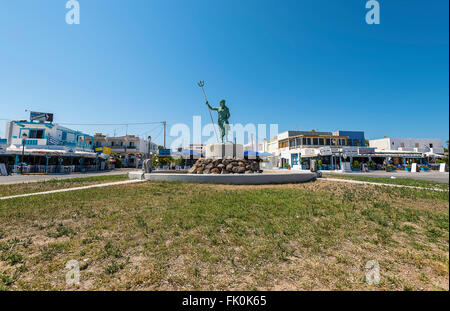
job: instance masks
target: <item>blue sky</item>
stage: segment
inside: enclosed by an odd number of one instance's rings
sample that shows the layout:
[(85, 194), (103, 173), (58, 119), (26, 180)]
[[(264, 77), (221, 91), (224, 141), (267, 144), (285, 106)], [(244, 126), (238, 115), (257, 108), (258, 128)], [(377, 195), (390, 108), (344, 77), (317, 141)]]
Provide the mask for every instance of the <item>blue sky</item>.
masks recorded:
[[(381, 8), (381, 25), (365, 24), (365, 0), (313, 0), (253, 1), (219, 0), (163, 1), (135, 0), (131, 1), (79, 0), (81, 11), (81, 25), (65, 24), (66, 0), (0, 0), (0, 119), (27, 119), (25, 109), (55, 113), (55, 123), (115, 123), (167, 121), (169, 126), (176, 123), (192, 124), (192, 115), (201, 115), (204, 122), (210, 119), (197, 83), (199, 79), (206, 80), (206, 90), (212, 104), (225, 97), (231, 111), (231, 123), (279, 123), (279, 130), (365, 130), (366, 138), (395, 137), (436, 137), (447, 141), (449, 128), (449, 3), (445, 0), (379, 0)], [(83, 131), (124, 134), (125, 126), (72, 126)], [(129, 132), (161, 138), (160, 126), (130, 126)], [(4, 120), (0, 120), (0, 137), (4, 135)]]

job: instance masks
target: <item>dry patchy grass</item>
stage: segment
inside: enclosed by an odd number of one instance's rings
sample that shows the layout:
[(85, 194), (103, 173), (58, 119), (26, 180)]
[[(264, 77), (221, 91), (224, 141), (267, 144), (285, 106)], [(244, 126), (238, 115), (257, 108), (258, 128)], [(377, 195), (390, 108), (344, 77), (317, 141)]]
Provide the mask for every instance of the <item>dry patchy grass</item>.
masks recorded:
[(52, 179), (44, 181), (23, 183), (12, 184), (8, 184), (0, 185), (0, 197), (7, 196), (30, 193), (41, 192), (45, 191), (69, 188), (103, 183), (110, 182), (119, 181), (128, 179), (128, 174), (120, 174), (118, 175), (108, 175), (89, 177), (74, 178), (64, 179)]
[[(449, 245), (448, 193), (428, 192), (419, 190), (348, 184), (321, 181), (306, 184), (261, 186), (238, 186), (168, 183), (142, 183), (16, 199), (0, 202), (0, 289), (17, 290), (102, 289), (107, 290), (354, 290), (449, 290)], [(65, 263), (72, 259), (79, 260), (81, 267), (80, 286), (70, 287), (65, 284)], [(377, 285), (366, 285), (365, 280), (365, 262), (377, 259), (381, 269), (381, 282)]]

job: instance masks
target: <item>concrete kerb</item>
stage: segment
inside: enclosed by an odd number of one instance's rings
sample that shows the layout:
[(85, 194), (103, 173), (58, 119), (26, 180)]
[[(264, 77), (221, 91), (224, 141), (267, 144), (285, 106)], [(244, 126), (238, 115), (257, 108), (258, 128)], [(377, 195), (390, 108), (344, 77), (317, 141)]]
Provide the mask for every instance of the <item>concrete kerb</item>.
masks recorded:
[(191, 174), (149, 173), (144, 174), (143, 172), (139, 171), (129, 172), (129, 178), (131, 179), (155, 181), (178, 182), (203, 183), (224, 184), (247, 185), (274, 184), (278, 184), (299, 183), (312, 181), (317, 178), (317, 174), (309, 172), (302, 173), (280, 174), (257, 174), (259, 173), (251, 174)]

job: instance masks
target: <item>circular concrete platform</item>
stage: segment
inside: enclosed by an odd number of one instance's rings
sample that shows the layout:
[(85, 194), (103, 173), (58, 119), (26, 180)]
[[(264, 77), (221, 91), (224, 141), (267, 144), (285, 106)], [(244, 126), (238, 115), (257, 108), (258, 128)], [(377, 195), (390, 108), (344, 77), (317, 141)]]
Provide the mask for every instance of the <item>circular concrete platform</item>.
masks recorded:
[(317, 174), (309, 172), (294, 173), (272, 174), (228, 174), (224, 175), (220, 174), (184, 174), (156, 173), (145, 174), (141, 171), (129, 172), (130, 179), (143, 179), (151, 181), (181, 182), (202, 183), (226, 184), (243, 185), (279, 184), (295, 183), (299, 183), (312, 181), (317, 178)]

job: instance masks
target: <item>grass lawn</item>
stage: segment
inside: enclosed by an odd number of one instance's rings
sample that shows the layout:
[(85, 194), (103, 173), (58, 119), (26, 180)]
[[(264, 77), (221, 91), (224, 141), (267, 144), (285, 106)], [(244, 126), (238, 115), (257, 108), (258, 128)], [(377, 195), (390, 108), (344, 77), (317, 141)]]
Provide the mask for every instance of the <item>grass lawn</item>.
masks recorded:
[(53, 179), (44, 181), (25, 183), (10, 184), (0, 185), (0, 197), (21, 194), (40, 192), (52, 190), (69, 188), (111, 182), (125, 180), (129, 179), (127, 174), (121, 174), (119, 175), (107, 175), (101, 176), (87, 177), (64, 179)]
[[(0, 201), (0, 290), (59, 290), (63, 289), (104, 290), (367, 290), (449, 290), (449, 198), (447, 192), (432, 192), (420, 190), (318, 181), (304, 184), (263, 186), (236, 186), (148, 182)], [(65, 282), (66, 262), (73, 259), (80, 261), (80, 285), (69, 287)], [(378, 285), (368, 285), (365, 281), (365, 263), (370, 260), (378, 260), (382, 278)]]
[(440, 189), (449, 190), (449, 183), (432, 181), (424, 180), (418, 180), (406, 178), (396, 178), (394, 179), (386, 177), (376, 177), (364, 176), (346, 175), (327, 173), (322, 176), (327, 177), (355, 180), (388, 184), (404, 185), (411, 186), (429, 188), (435, 188)]

